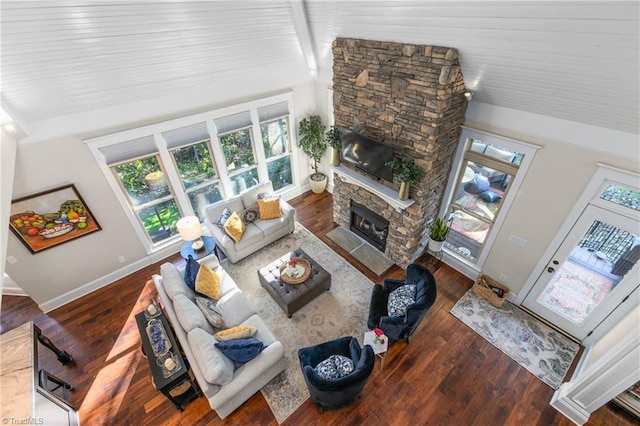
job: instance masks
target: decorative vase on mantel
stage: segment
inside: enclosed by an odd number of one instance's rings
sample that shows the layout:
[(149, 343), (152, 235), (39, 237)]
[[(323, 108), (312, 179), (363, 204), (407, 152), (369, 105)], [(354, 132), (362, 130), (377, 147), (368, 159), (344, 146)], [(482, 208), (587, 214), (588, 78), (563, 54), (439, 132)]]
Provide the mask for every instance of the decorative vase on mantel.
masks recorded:
[(334, 148), (332, 150), (332, 162), (333, 166), (340, 166), (340, 151), (341, 150)]
[(407, 200), (409, 196), (410, 184), (406, 182), (401, 182), (401, 183), (398, 195), (399, 200), (403, 201)]

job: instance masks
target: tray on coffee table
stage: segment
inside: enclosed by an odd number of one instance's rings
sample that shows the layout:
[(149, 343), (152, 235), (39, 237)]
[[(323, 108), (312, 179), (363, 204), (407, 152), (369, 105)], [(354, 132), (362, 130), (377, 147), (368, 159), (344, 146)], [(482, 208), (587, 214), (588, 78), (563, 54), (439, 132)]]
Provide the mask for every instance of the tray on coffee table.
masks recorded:
[(290, 260), (295, 260), (297, 269), (303, 269), (303, 272), (299, 273), (295, 276), (291, 276), (289, 270), (290, 266), (290, 261), (283, 263), (280, 267), (280, 280), (288, 284), (294, 285), (299, 284), (305, 281), (309, 278), (311, 271), (311, 266), (308, 260), (300, 257), (295, 257)]

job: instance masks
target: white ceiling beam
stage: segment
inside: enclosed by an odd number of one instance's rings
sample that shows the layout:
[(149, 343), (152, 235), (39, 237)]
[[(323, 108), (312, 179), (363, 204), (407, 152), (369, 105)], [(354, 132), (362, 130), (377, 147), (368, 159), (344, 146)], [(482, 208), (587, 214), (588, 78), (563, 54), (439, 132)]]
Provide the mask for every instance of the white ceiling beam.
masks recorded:
[(318, 75), (318, 69), (308, 22), (303, 0), (291, 0), (292, 10), (294, 20), (294, 24), (297, 30), (300, 44), (308, 67), (312, 76), (315, 77)]

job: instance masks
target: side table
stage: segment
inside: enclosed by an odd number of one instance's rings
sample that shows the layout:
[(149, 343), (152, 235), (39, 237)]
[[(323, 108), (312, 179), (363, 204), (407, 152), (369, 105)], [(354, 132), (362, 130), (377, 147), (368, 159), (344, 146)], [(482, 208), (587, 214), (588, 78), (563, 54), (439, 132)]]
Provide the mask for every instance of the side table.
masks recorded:
[(215, 240), (209, 236), (200, 236), (203, 241), (204, 245), (201, 249), (196, 251), (192, 247), (192, 242), (187, 242), (182, 245), (180, 252), (182, 256), (186, 261), (190, 255), (196, 260), (198, 260), (209, 255), (215, 250), (216, 246)]
[(156, 357), (150, 342), (146, 329), (149, 321), (145, 315), (145, 312), (141, 312), (135, 315), (136, 322), (140, 333), (143, 353), (147, 359), (155, 387), (161, 392), (175, 405), (178, 410), (183, 411), (186, 404), (202, 396), (202, 392), (190, 374), (190, 370), (188, 364), (182, 355), (172, 331), (170, 325), (163, 312), (159, 310), (159, 313), (153, 318), (160, 321), (165, 331), (166, 337), (171, 346), (170, 351), (178, 366), (173, 373), (167, 374), (167, 370), (157, 363), (160, 358), (161, 362), (166, 356)]
[(369, 331), (364, 333), (364, 345), (370, 345), (373, 349), (374, 353), (377, 357), (381, 358), (381, 372), (384, 368), (384, 364), (388, 347), (388, 337), (384, 334), (380, 336), (383, 343), (373, 341), (376, 335), (373, 331)]

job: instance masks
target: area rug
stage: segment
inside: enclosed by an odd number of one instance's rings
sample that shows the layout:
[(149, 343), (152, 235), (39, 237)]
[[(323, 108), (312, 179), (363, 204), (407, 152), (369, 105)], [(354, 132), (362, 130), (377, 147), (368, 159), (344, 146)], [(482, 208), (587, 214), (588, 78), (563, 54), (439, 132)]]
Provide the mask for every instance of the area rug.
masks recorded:
[(388, 258), (381, 252), (355, 234), (340, 226), (327, 233), (327, 237), (337, 244), (340, 247), (346, 251), (378, 276), (382, 275), (389, 268), (394, 265), (394, 262)]
[(496, 307), (492, 305), (485, 299), (469, 290), (456, 304), (451, 311), (453, 315), (492, 344), (551, 387), (556, 390), (560, 385), (579, 349), (579, 345), (521, 310), (507, 301), (502, 307)]
[(538, 302), (579, 324), (603, 301), (613, 288), (613, 281), (597, 273), (568, 260), (562, 266), (555, 274), (545, 289), (537, 298)]
[[(295, 232), (279, 240), (256, 253), (236, 263), (224, 262), (222, 265), (255, 307), (258, 313), (277, 339), (282, 342), (285, 350), (286, 370), (261, 389), (278, 423), (281, 423), (310, 396), (300, 369), (297, 353), (299, 348), (310, 346), (344, 336), (354, 336), (362, 343), (367, 321), (370, 297), (373, 283), (304, 227), (297, 222)], [(264, 266), (299, 246), (332, 275), (332, 283), (331, 288), (294, 313), (290, 320), (286, 315), (259, 283), (257, 271)]]

